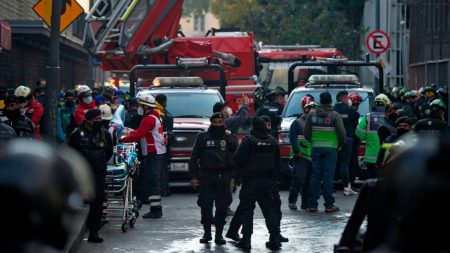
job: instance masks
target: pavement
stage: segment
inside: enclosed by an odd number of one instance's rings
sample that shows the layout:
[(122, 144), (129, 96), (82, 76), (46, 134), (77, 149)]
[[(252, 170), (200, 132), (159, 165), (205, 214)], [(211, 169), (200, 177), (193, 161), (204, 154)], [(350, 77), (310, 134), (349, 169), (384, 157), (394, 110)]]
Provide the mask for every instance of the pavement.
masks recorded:
[[(242, 252), (234, 246), (234, 242), (227, 239), (227, 244), (219, 247), (213, 243), (204, 245), (198, 242), (204, 232), (200, 223), (200, 209), (196, 204), (197, 194), (192, 193), (174, 194), (163, 199), (163, 218), (154, 220), (138, 218), (134, 228), (130, 228), (126, 233), (121, 232), (121, 221), (110, 221), (99, 233), (106, 240), (101, 244), (87, 243), (87, 232), (84, 233), (77, 252), (82, 253), (113, 253), (117, 252), (144, 253), (160, 252), (165, 253), (230, 252)], [(333, 245), (337, 243), (354, 205), (357, 196), (343, 196), (342, 190), (334, 194), (336, 201), (335, 205), (341, 208), (340, 212), (328, 214), (324, 212), (322, 198), (319, 202), (319, 213), (309, 213), (303, 210), (290, 210), (287, 206), (288, 191), (281, 191), (281, 195), (283, 203), (282, 208), (283, 218), (281, 224), (281, 231), (284, 236), (289, 238), (290, 242), (283, 244), (283, 248), (278, 252), (333, 252)], [(252, 237), (252, 252), (272, 252), (264, 247), (269, 237), (261, 211), (257, 205), (255, 210), (254, 225), (254, 233)], [(232, 206), (233, 211), (239, 202), (237, 193), (235, 193)], [(140, 211), (140, 216), (149, 210), (149, 205), (144, 205)]]

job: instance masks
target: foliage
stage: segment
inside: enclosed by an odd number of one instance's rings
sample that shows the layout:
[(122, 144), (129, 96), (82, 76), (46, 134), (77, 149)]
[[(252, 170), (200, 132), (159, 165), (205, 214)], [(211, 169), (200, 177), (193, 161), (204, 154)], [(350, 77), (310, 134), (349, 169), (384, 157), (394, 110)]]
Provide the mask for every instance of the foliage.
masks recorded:
[(199, 15), (208, 12), (210, 3), (210, 0), (184, 0), (183, 7), (183, 15), (184, 17), (188, 17), (194, 15)]
[(244, 31), (253, 31), (257, 40), (261, 40), (265, 44), (318, 44), (324, 47), (335, 47), (342, 51), (348, 57), (354, 59), (360, 57), (359, 40), (362, 30), (360, 27), (360, 21), (363, 13), (364, 1), (360, 0), (285, 0), (281, 1), (277, 0), (211, 0), (211, 11), (218, 16), (222, 27), (237, 27)]

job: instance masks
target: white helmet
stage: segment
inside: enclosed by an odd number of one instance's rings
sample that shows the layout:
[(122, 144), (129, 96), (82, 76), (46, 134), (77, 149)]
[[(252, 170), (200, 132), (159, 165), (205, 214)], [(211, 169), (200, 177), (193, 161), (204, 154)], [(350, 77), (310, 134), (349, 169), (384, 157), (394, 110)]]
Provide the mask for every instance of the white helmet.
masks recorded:
[(105, 104), (101, 105), (100, 105), (98, 109), (101, 111), (101, 116), (102, 120), (111, 120), (113, 117), (112, 110), (110, 106)]
[(136, 97), (139, 104), (141, 104), (149, 106), (155, 108), (156, 106), (155, 102), (155, 98), (149, 93), (145, 91), (141, 91), (143, 92), (139, 92)]
[(92, 95), (92, 90), (86, 85), (80, 85), (77, 89), (78, 96), (80, 97), (84, 97)]
[(15, 96), (20, 97), (25, 97), (25, 98), (29, 96), (31, 92), (31, 89), (29, 87), (23, 86), (19, 86), (15, 89), (14, 94)]

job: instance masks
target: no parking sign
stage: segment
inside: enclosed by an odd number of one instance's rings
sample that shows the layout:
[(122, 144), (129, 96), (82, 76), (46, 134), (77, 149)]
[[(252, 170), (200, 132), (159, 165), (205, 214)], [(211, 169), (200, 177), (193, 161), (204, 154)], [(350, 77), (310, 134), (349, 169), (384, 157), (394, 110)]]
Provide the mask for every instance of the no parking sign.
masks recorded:
[(367, 36), (366, 41), (366, 45), (367, 47), (372, 53), (379, 54), (386, 52), (389, 48), (390, 44), (390, 40), (389, 36), (383, 31), (381, 30), (377, 30), (372, 32)]

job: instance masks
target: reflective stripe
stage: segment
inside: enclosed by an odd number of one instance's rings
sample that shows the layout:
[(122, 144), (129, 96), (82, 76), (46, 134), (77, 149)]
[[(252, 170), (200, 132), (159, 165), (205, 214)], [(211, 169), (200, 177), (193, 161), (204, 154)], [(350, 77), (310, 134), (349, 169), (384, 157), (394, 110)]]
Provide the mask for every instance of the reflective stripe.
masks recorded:
[(161, 202), (150, 202), (150, 206), (161, 206)]
[(312, 126), (313, 131), (314, 130), (327, 131), (334, 131), (335, 129), (334, 127), (330, 127), (318, 126)]
[(160, 200), (161, 198), (161, 196), (159, 195), (153, 195), (149, 197), (149, 200)]
[(312, 146), (315, 147), (325, 147), (336, 148), (333, 142), (313, 142)]

